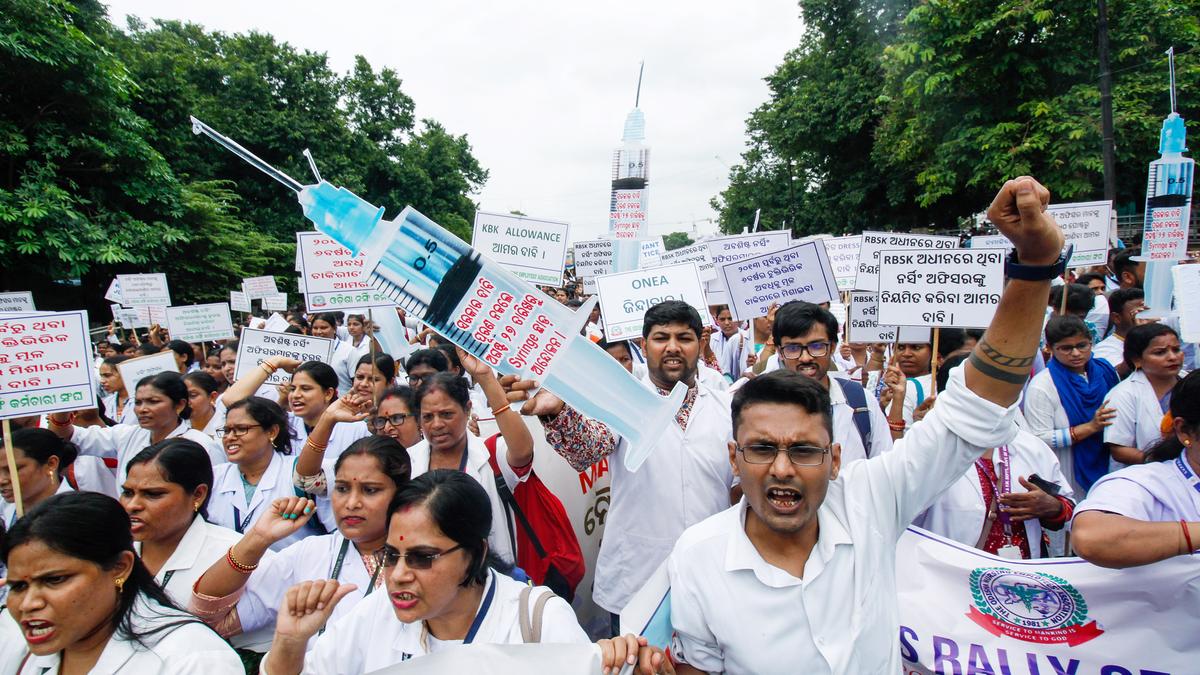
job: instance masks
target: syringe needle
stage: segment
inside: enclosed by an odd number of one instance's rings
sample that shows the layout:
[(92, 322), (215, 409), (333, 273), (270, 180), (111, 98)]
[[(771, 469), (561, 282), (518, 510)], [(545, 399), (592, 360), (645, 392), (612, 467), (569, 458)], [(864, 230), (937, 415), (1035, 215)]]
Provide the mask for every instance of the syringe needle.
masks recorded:
[(299, 192), (305, 187), (297, 181), (258, 157), (231, 139), (221, 134), (193, 116), (190, 116), (193, 133), (206, 135), (253, 166), (294, 191)]

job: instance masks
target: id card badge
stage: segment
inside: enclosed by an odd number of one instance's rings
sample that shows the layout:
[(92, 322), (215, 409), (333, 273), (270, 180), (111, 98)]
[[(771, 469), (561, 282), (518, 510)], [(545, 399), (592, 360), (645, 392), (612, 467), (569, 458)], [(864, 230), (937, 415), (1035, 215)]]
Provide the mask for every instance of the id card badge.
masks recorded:
[(998, 548), (997, 555), (1001, 558), (1011, 560), (1022, 560), (1023, 558), (1021, 549), (1017, 546), (1011, 544)]

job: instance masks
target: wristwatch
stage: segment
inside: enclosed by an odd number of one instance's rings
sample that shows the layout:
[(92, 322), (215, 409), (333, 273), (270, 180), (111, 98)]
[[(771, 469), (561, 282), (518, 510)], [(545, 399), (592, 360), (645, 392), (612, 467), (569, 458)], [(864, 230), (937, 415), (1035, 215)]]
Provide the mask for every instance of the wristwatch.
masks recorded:
[(1049, 265), (1027, 265), (1019, 263), (1016, 250), (1011, 251), (1005, 262), (1005, 274), (1006, 278), (1033, 281), (1046, 281), (1063, 275), (1074, 250), (1074, 244), (1070, 244), (1060, 255), (1056, 262)]

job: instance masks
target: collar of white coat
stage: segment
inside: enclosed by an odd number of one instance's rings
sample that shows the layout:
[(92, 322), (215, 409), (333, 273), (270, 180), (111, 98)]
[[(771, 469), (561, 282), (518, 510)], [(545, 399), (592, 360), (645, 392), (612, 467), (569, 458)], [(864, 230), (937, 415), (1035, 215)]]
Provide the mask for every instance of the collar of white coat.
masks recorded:
[[(703, 364), (698, 363), (695, 378), (695, 386), (698, 396), (708, 396), (712, 393), (710, 388), (701, 381), (699, 374), (699, 367)], [(650, 379), (648, 369), (640, 372), (635, 371), (639, 379), (642, 383), (653, 391), (657, 392), (659, 387)]]
[[(496, 591), (486, 614), (483, 616), (475, 639), (481, 643), (486, 642), (490, 633), (502, 612), (499, 608), (505, 604), (505, 589), (496, 570), (490, 569), (480, 597), (480, 603), (475, 610), (477, 615), (490, 589), (495, 584)], [(417, 655), (428, 655), (420, 639), (423, 632), (423, 622), (418, 622), (403, 625), (405, 629), (398, 632), (393, 648), (403, 653)], [(462, 642), (462, 640), (443, 640), (433, 637), (430, 633), (429, 638), (454, 644)], [(389, 620), (396, 620), (388, 602)]]
[[(278, 481), (279, 474), (283, 469), (283, 457), (279, 452), (272, 450), (271, 462), (257, 484), (252, 498), (247, 506), (247, 510), (252, 510), (265, 499), (264, 492), (272, 492)], [(225, 494), (235, 493), (242, 495), (242, 503), (246, 502), (240, 467), (231, 463), (231, 471), (227, 472), (214, 491)], [(290, 493), (282, 496), (291, 496)]]
[[(160, 569), (157, 575), (160, 579), (165, 572), (190, 569), (196, 564), (196, 560), (202, 551), (208, 525), (203, 518), (197, 513), (194, 517), (192, 522), (172, 553)], [(140, 556), (142, 546), (140, 542), (134, 542), (135, 550)]]
[[(147, 650), (135, 642), (125, 639), (114, 633), (105, 646), (97, 662), (90, 671), (90, 675), (116, 675), (122, 672), (127, 662), (139, 653), (143, 653)], [(165, 623), (194, 618), (186, 614), (163, 608), (142, 594), (135, 602), (131, 617), (136, 632), (143, 633)], [(57, 672), (61, 662), (61, 651), (42, 656), (31, 656), (27, 665), (33, 666), (35, 672)], [(160, 639), (171, 632), (165, 631), (144, 639), (152, 646)]]
[[(732, 516), (727, 524), (732, 528), (727, 542), (724, 566), (724, 571), (751, 570), (762, 584), (774, 588), (783, 588), (800, 584), (804, 581), (765, 561), (745, 532), (745, 521), (749, 506), (744, 496), (736, 508), (726, 512)], [(841, 523), (822, 506), (817, 511), (819, 531), (818, 538), (806, 564), (805, 571), (810, 580), (831, 560), (837, 545), (853, 545), (849, 533)]]
[[(483, 440), (467, 430), (466, 434), (467, 448), (467, 465), (464, 473), (477, 474), (482, 467), (489, 464), (490, 454)], [(432, 451), (427, 440), (423, 439), (418, 445), (408, 450), (413, 461), (412, 472), (414, 476), (428, 472), (431, 459)], [(489, 465), (487, 473), (490, 477), (492, 473)]]

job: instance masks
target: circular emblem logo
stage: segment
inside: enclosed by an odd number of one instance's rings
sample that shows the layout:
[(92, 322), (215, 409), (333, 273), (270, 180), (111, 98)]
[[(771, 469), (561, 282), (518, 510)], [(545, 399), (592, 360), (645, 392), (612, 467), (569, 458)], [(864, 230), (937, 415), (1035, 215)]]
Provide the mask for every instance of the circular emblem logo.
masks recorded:
[(976, 607), (982, 612), (1011, 625), (1037, 629), (1052, 629), (1082, 623), (1087, 617), (1086, 603), (1080, 594), (1065, 580), (1043, 573), (1032, 573), (1000, 568), (974, 570), (972, 584)]
[(323, 295), (313, 295), (309, 296), (313, 307), (323, 307), (327, 304), (325, 299)]

